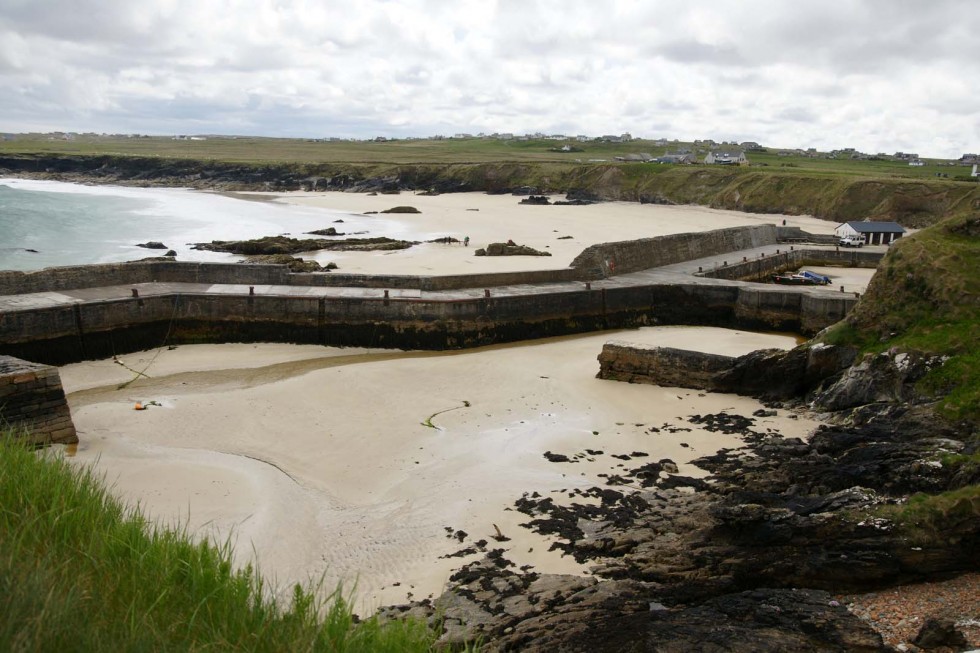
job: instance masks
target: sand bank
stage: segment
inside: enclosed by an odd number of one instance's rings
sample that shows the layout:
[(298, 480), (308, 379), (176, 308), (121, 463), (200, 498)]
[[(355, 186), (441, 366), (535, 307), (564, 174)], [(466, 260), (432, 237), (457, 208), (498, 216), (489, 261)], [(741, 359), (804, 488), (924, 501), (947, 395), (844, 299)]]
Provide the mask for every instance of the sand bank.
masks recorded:
[[(728, 411), (750, 416), (760, 405), (748, 398), (595, 380), (601, 344), (612, 338), (737, 354), (765, 346), (793, 347), (795, 338), (714, 329), (658, 327), (448, 353), (395, 352), (274, 345), (218, 345), (184, 346), (63, 367), (62, 376), (81, 441), (75, 460), (96, 465), (122, 496), (165, 522), (181, 521), (195, 534), (235, 539), (240, 561), (256, 556), (262, 570), (281, 586), (324, 574), (330, 587), (337, 581), (357, 582), (362, 609), (440, 593), (451, 571), (476, 557), (442, 558), (482, 539), (507, 550), (507, 558), (542, 572), (587, 573), (571, 559), (549, 551), (549, 540), (518, 526), (528, 518), (508, 508), (526, 491), (561, 497), (564, 490), (604, 484), (598, 473), (622, 473), (624, 463), (611, 455), (638, 452), (678, 462), (682, 474), (700, 474), (687, 461), (739, 443), (736, 437), (706, 431), (686, 421), (689, 415)], [(816, 424), (783, 416), (758, 419), (757, 430), (772, 428), (790, 436), (805, 436)], [(587, 449), (604, 451), (576, 464), (548, 462), (545, 451), (574, 455)], [(491, 539), (495, 525), (512, 540), (498, 544)], [(674, 433), (649, 430), (667, 424), (691, 430)], [(159, 403), (143, 411), (132, 410), (136, 401)], [(464, 530), (463, 542), (446, 536)]]
[[(306, 255), (322, 263), (336, 262), (343, 272), (387, 274), (456, 274), (564, 268), (587, 247), (598, 243), (652, 237), (677, 233), (705, 231), (736, 226), (785, 223), (817, 234), (831, 234), (837, 224), (808, 216), (746, 213), (711, 209), (699, 206), (670, 206), (624, 202), (607, 202), (583, 206), (519, 205), (520, 196), (461, 193), (427, 196), (404, 192), (397, 195), (375, 195), (335, 192), (294, 192), (256, 195), (295, 205), (347, 212), (344, 224), (323, 224), (324, 228), (332, 226), (352, 237), (383, 236), (423, 241), (449, 236), (460, 240), (469, 235), (470, 246), (426, 243), (398, 252), (325, 252)], [(551, 253), (551, 257), (474, 257), (473, 251), (492, 242), (505, 242), (509, 240)], [(402, 205), (412, 206), (420, 210), (420, 214), (364, 214), (369, 211), (381, 211)]]

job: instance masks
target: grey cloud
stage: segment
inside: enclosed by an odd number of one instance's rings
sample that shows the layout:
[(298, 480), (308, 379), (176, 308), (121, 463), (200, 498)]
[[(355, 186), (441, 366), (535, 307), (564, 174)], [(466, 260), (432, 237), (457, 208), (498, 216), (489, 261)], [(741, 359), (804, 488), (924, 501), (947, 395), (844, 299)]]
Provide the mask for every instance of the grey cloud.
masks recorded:
[(1, 95), (0, 106), (8, 130), (43, 123), (63, 130), (98, 124), (103, 131), (204, 131), (282, 135), (402, 135), (462, 131), (519, 131), (521, 127), (577, 133), (658, 131), (657, 136), (736, 137), (742, 140), (774, 139), (787, 144), (812, 134), (838, 143), (902, 138), (968, 151), (977, 149), (976, 104), (970, 84), (980, 76), (980, 12), (957, 0), (834, 0), (803, 0), (596, 2), (589, 0), (461, 0), (451, 3), (422, 0), (367, 1), (357, 3), (254, 0), (246, 11), (197, 0), (0, 0), (0, 86), (17, 91)]

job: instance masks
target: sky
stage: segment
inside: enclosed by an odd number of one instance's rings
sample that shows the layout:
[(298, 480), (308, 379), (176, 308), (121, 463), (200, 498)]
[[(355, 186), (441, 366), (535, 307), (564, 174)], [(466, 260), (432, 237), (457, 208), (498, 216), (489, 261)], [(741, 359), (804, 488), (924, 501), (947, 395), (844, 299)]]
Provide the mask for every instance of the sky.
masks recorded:
[(294, 137), (396, 138), (464, 133), (631, 134), (635, 137), (751, 141), (774, 147), (856, 148), (868, 153), (904, 151), (927, 157), (957, 158), (980, 147), (980, 4), (975, 0), (275, 0), (0, 0), (0, 132), (62, 131), (155, 134), (224, 134)]

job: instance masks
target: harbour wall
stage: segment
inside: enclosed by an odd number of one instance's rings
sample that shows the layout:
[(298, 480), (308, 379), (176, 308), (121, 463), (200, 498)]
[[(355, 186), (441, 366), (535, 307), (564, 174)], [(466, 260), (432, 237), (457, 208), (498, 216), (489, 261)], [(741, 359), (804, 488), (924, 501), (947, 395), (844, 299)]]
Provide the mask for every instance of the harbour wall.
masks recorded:
[(588, 247), (572, 262), (571, 267), (580, 270), (584, 278), (595, 279), (665, 266), (706, 257), (775, 244), (777, 240), (776, 226), (771, 224), (729, 228), (695, 233), (676, 234), (652, 238), (599, 244)]
[(66, 443), (77, 443), (78, 439), (57, 369), (51, 366), (18, 359), (13, 357), (0, 355), (0, 427), (11, 430), (15, 436), (25, 438), (33, 444)]
[(664, 283), (593, 289), (584, 284), (562, 284), (550, 292), (473, 297), (460, 299), (426, 298), (328, 297), (170, 292), (108, 300), (95, 300), (0, 313), (0, 353), (55, 365), (94, 359), (171, 344), (218, 342), (277, 342), (418, 349), (453, 349), (583, 332), (654, 325), (704, 325), (750, 329), (789, 331), (811, 334), (842, 319), (857, 300), (853, 295), (736, 283), (726, 284)]
[(863, 251), (859, 249), (840, 248), (832, 249), (815, 249), (790, 245), (785, 249), (778, 249), (777, 253), (753, 258), (743, 256), (734, 258), (730, 261), (723, 261), (720, 265), (698, 272), (701, 277), (735, 280), (749, 280), (753, 281), (766, 279), (772, 274), (808, 266), (836, 266), (841, 267), (876, 268), (885, 254), (881, 252)]

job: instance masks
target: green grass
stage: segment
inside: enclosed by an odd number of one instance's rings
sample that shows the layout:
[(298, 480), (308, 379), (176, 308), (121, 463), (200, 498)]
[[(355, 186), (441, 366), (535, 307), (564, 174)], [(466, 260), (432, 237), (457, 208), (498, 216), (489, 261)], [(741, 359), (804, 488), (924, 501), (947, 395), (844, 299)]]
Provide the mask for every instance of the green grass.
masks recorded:
[(422, 622), (380, 622), (376, 617), (360, 621), (352, 614), (350, 598), (337, 591), (323, 598), (317, 586), (294, 587), (290, 601), (275, 600), (254, 568), (235, 569), (230, 545), (193, 541), (184, 533), (157, 527), (138, 511), (124, 508), (89, 469), (73, 466), (57, 455), (32, 452), (7, 432), (0, 436), (0, 649), (18, 651), (429, 651), (436, 637)]
[(875, 509), (875, 515), (893, 522), (902, 534), (908, 538), (910, 543), (926, 546), (949, 533), (963, 530), (980, 518), (980, 486), (971, 485), (959, 489), (935, 495), (920, 493), (913, 495), (903, 504), (881, 506)]

